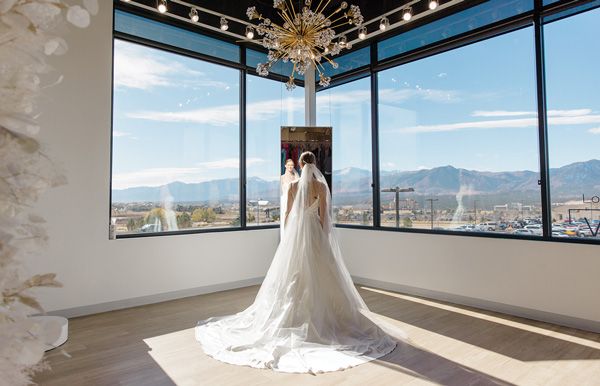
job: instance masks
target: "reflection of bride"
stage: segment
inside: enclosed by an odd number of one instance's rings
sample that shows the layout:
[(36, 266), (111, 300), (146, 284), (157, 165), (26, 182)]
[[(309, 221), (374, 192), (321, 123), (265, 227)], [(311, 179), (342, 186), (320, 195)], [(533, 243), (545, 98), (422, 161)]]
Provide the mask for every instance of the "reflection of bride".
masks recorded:
[(288, 189), (291, 183), (299, 179), (298, 173), (295, 169), (295, 165), (293, 159), (287, 159), (285, 165), (285, 173), (280, 176), (280, 237), (282, 240), (285, 224), (285, 213), (287, 206)]
[(315, 156), (307, 151), (299, 158), (302, 169), (301, 178), (289, 186), (287, 228), (253, 304), (245, 310), (230, 316), (215, 317), (199, 322), (195, 330), (197, 339), (207, 354), (224, 362), (261, 368), (270, 368), (280, 372), (311, 373), (341, 370), (378, 358), (392, 351), (397, 342), (367, 317), (369, 310), (357, 291), (343, 262), (336, 236), (332, 229), (331, 218), (330, 192), (323, 176), (314, 164)]

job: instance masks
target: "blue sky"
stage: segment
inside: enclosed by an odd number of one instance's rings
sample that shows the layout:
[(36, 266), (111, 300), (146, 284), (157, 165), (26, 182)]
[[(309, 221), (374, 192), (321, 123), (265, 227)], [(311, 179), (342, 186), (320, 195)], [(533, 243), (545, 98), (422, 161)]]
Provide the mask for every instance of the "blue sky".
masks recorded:
[[(492, 171), (519, 170), (538, 170), (538, 153), (534, 51), (532, 27), (521, 30), (379, 73), (380, 157), (382, 170), (411, 170), (448, 165), (469, 169)], [(193, 182), (238, 176), (239, 135), (239, 71), (122, 41), (115, 40), (115, 59), (113, 188), (161, 185), (175, 180)], [(600, 57), (597, 40), (600, 9), (547, 25), (545, 32), (546, 43), (550, 157), (551, 168), (599, 157), (600, 145), (600, 76), (596, 70)], [(249, 75), (247, 82), (248, 95), (247, 150), (248, 175), (268, 179), (278, 179), (279, 161), (279, 126), (289, 124), (303, 124), (304, 91), (300, 87), (290, 94), (281, 83)], [(371, 169), (369, 78), (318, 93), (318, 124), (334, 126), (334, 169), (353, 167)]]

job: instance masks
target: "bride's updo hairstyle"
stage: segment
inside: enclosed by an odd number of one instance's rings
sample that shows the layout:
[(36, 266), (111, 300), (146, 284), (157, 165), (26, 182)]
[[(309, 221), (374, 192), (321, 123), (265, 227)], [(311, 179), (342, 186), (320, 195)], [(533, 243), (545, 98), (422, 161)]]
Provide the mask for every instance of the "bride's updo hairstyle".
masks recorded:
[(301, 164), (312, 164), (314, 165), (316, 161), (316, 157), (315, 156), (312, 152), (308, 151), (301, 153), (299, 160)]

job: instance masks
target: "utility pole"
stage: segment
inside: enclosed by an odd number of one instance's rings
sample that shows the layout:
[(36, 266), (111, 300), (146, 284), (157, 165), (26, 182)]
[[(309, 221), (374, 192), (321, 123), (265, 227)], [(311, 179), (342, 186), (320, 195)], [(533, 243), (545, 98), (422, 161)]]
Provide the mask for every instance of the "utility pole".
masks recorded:
[(381, 192), (394, 192), (395, 194), (395, 200), (396, 222), (396, 226), (398, 229), (400, 224), (399, 221), (399, 193), (410, 192), (414, 192), (414, 188), (404, 188), (394, 187), (396, 188), (382, 189)]
[(433, 199), (429, 198), (431, 199), (427, 199), (425, 200), (430, 202), (431, 224), (431, 229), (433, 229), (434, 222), (433, 207), (433, 202), (436, 201), (440, 201), (437, 199)]

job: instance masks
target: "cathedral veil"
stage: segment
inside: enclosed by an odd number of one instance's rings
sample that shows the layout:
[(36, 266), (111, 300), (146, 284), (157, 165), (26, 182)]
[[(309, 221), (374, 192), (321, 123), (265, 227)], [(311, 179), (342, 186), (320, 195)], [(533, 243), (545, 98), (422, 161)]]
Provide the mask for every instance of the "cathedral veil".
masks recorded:
[(211, 318), (198, 322), (196, 329), (196, 337), (207, 354), (219, 360), (229, 363), (296, 373), (312, 373), (342, 370), (383, 356), (395, 348), (397, 342), (366, 316), (368, 309), (353, 283), (344, 263), (332, 222), (331, 196), (325, 178), (315, 165), (308, 163), (303, 168), (300, 179), (294, 183), (295, 194), (283, 237), (277, 249), (264, 280), (252, 305), (245, 310), (233, 315)]

